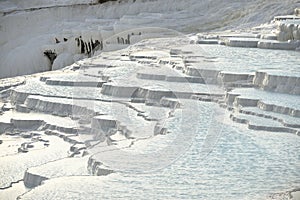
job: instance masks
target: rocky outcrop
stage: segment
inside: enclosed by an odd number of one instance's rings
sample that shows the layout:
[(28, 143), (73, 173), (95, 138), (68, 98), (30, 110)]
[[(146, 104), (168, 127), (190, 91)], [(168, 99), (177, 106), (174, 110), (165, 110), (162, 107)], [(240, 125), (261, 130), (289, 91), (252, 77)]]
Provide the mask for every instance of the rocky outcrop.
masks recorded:
[[(210, 84), (216, 84), (217, 82), (217, 77), (220, 71), (221, 70), (205, 69), (200, 68), (202, 67), (190, 66), (186, 66), (185, 70), (185, 74), (186, 74), (190, 76), (197, 76), (202, 78), (203, 80), (204, 78), (205, 83)], [(201, 65), (200, 63), (199, 65)]]
[(241, 96), (237, 96), (234, 101), (233, 104), (233, 106), (238, 107), (256, 107), (259, 101), (258, 99), (253, 99)]
[(96, 116), (92, 118), (91, 127), (92, 129), (101, 130), (102, 133), (108, 134), (112, 132), (112, 130), (117, 130), (119, 126), (120, 122), (119, 122), (115, 119), (110, 116), (104, 115), (99, 115), (101, 116)]
[(289, 21), (289, 20), (284, 21), (279, 24), (278, 27), (277, 37), (279, 41), (296, 40), (300, 40), (300, 19), (298, 19), (294, 21), (292, 20)]
[(284, 93), (299, 95), (300, 95), (300, 79), (298, 76), (286, 75), (282, 74), (282, 75), (271, 74), (266, 71), (257, 71), (255, 74), (253, 82), (256, 87), (261, 88), (264, 90), (269, 91)]
[(0, 122), (0, 134), (7, 132), (5, 131), (9, 131), (13, 130), (13, 124), (11, 123)]
[(300, 16), (300, 8), (295, 8), (294, 14), (297, 16)]
[[(247, 124), (248, 128), (254, 130), (266, 131), (275, 132), (283, 132), (292, 133), (298, 135), (300, 135), (300, 132), (296, 129), (295, 129), (288, 127), (284, 127), (280, 125), (271, 124), (267, 121), (271, 121), (272, 124), (273, 120), (269, 119), (266, 119), (262, 118), (259, 124), (256, 120), (252, 121), (251, 118), (252, 117), (248, 118), (247, 115), (242, 116), (238, 114), (230, 114), (230, 117), (233, 121), (244, 124)], [(262, 124), (265, 122), (265, 125)], [(268, 125), (269, 124), (271, 125)]]
[(99, 176), (103, 176), (113, 173), (114, 171), (105, 167), (103, 163), (100, 162), (93, 158), (93, 156), (91, 156), (88, 161), (88, 169), (89, 173), (95, 175)]
[(110, 83), (106, 83), (104, 84), (103, 84), (101, 92), (103, 94), (111, 96), (120, 97), (128, 98), (132, 97), (132, 94), (139, 88), (137, 87), (126, 86), (114, 85)]
[(33, 188), (40, 185), (43, 181), (48, 179), (48, 178), (38, 175), (34, 174), (31, 174), (28, 170), (25, 172), (24, 179), (24, 185), (28, 188)]
[(254, 48), (256, 48), (258, 44), (259, 40), (260, 39), (252, 38), (227, 38), (222, 40), (222, 44), (225, 44), (226, 46), (237, 47)]
[(50, 99), (43, 99), (43, 97), (37, 96), (28, 96), (25, 103), (26, 107), (31, 110), (46, 113), (48, 113), (64, 117), (65, 116), (71, 116), (74, 114), (79, 113), (82, 115), (94, 115), (94, 111), (91, 110), (86, 107), (81, 106), (77, 105), (73, 105), (73, 104), (72, 100), (70, 100), (66, 99), (66, 103), (60, 102), (56, 102), (55, 99), (51, 101), (51, 97)]
[(190, 98), (193, 94), (193, 92), (189, 92), (173, 91), (166, 89), (162, 89), (158, 88), (156, 89), (139, 87), (135, 86), (128, 86), (114, 85), (110, 83), (105, 83), (102, 88), (102, 89), (101, 93), (107, 95), (115, 97), (129, 98), (136, 99), (154, 99), (159, 100), (164, 97), (177, 98)]
[(143, 79), (154, 80), (162, 80), (172, 82), (181, 82), (198, 83), (204, 83), (204, 81), (201, 77), (185, 76), (170, 76), (158, 74), (153, 74), (141, 73), (137, 73), (137, 78)]
[(48, 79), (47, 81), (46, 79), (46, 84), (49, 85), (54, 85), (69, 86), (86, 87), (100, 87), (106, 82), (102, 81), (74, 81), (68, 80), (70, 81), (64, 80), (58, 80)]
[(237, 73), (221, 71), (222, 72), (219, 72), (217, 79), (218, 84), (221, 85), (226, 88), (234, 88), (239, 87), (237, 88), (244, 87), (252, 87), (252, 81), (254, 76), (252, 74), (248, 73)]
[(28, 96), (30, 95), (30, 93), (18, 91), (16, 90), (11, 90), (10, 95), (10, 100), (12, 103), (13, 104), (23, 104)]
[(164, 107), (168, 107), (174, 109), (179, 108), (180, 106), (180, 102), (176, 99), (166, 98), (162, 97), (164, 98), (161, 98), (160, 103), (160, 105)]
[(44, 124), (46, 123), (42, 120), (38, 120), (22, 119), (11, 119), (11, 121), (10, 121), (14, 128), (18, 130), (35, 130), (37, 129)]
[(291, 108), (287, 106), (286, 107), (272, 104), (268, 104), (261, 101), (258, 101), (257, 106), (259, 108), (266, 111), (270, 111), (274, 112), (288, 115), (296, 117), (300, 117), (300, 110), (299, 110), (292, 108)]
[(285, 41), (287, 42), (279, 41), (272, 41), (266, 40), (268, 41), (259, 41), (257, 45), (258, 48), (265, 49), (272, 49), (289, 50), (295, 50), (300, 47), (300, 42), (298, 41)]
[(291, 117), (287, 116), (284, 114), (280, 114), (273, 112), (267, 112), (258, 108), (259, 109), (250, 109), (249, 107), (245, 107), (238, 110), (241, 113), (248, 115), (253, 115), (258, 117), (262, 117), (268, 119), (272, 119), (272, 120), (280, 122), (283, 126), (293, 128), (300, 128), (300, 118), (295, 117)]
[(88, 158), (86, 157), (73, 158), (67, 157), (69, 158), (64, 158), (48, 162), (39, 166), (31, 167), (27, 169), (24, 175), (24, 183), (26, 187), (31, 188), (41, 185), (43, 181), (59, 177), (62, 177), (78, 175), (88, 175), (88, 173), (86, 169), (87, 163), (86, 163)]
[(237, 93), (227, 92), (225, 98), (225, 102), (228, 108), (233, 106), (237, 108), (240, 107), (256, 107), (260, 109), (265, 111), (269, 111), (277, 113), (289, 115), (295, 117), (300, 117), (300, 110), (287, 106), (283, 106), (274, 104), (266, 103), (262, 100), (258, 98), (253, 98), (242, 96), (243, 95)]

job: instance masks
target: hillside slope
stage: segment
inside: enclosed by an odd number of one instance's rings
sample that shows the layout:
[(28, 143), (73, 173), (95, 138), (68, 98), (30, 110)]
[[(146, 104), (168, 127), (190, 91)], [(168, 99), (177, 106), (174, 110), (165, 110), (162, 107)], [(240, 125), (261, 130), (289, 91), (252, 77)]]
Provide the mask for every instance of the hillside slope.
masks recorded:
[[(96, 40), (100, 41), (104, 40), (108, 37), (126, 30), (143, 27), (161, 27), (175, 30), (186, 33), (193, 33), (216, 30), (239, 29), (251, 27), (268, 22), (276, 15), (291, 13), (294, 9), (300, 5), (299, 1), (295, 0), (281, 1), (270, 1), (260, 0), (239, 2), (231, 0), (204, 1), (194, 0), (189, 0), (185, 1), (179, 0), (140, 0), (116, 1), (100, 4), (93, 0), (79, 0), (73, 1), (65, 0), (55, 1), (57, 0), (46, 1), (36, 0), (22, 1), (15, 0), (11, 1), (1, 1), (0, 6), (0, 11), (2, 14), (0, 21), (1, 26), (0, 31), (0, 78), (27, 74), (59, 68), (71, 64), (75, 61), (84, 57), (76, 46), (75, 38), (82, 36), (84, 41)], [(44, 50), (54, 50), (59, 58), (52, 66), (48, 58), (43, 55)], [(69, 41), (57, 46), (55, 38), (61, 41), (65, 38)]]

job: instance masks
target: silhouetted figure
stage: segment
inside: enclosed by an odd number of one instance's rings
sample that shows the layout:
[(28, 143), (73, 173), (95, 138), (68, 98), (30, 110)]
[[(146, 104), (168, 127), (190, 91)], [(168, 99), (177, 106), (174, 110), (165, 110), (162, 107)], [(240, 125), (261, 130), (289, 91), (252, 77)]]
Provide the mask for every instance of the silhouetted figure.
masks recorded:
[(140, 35), (143, 33), (139, 32), (139, 36)]
[(127, 44), (130, 44), (130, 34), (128, 34), (127, 39)]
[(95, 46), (93, 45), (95, 45), (93, 41), (92, 40), (91, 47), (91, 54), (93, 55), (95, 51)]
[(88, 42), (88, 52), (89, 54), (92, 50), (91, 44), (92, 43)]
[(91, 41), (89, 42), (91, 42), (91, 46), (92, 50), (95, 49), (95, 44), (92, 39), (91, 37)]
[(82, 39), (80, 39), (81, 52), (82, 54), (85, 53), (85, 47), (84, 43)]
[(60, 43), (60, 42), (56, 37), (55, 39), (56, 43)]
[(85, 50), (85, 52), (88, 52), (88, 47), (86, 42), (84, 42)]
[(67, 42), (69, 40), (67, 38), (63, 38), (64, 42)]
[(120, 44), (120, 39), (121, 38), (117, 37), (117, 43)]
[(124, 44), (124, 38), (121, 38), (121, 43)]
[(99, 44), (100, 46), (100, 44), (99, 40), (95, 40), (95, 45), (94, 43), (95, 47), (96, 48)]
[(80, 45), (80, 41), (79, 38), (75, 38), (75, 39), (77, 43), (77, 47), (81, 46)]
[(100, 50), (103, 50), (103, 41), (101, 41), (100, 44)]

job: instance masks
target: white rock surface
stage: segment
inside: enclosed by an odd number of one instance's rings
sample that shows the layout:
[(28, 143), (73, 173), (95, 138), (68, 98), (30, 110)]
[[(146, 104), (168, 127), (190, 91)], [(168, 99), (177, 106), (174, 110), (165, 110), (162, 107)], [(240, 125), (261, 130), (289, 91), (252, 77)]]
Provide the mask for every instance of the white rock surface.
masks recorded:
[[(267, 15), (289, 11), (299, 4), (296, 0), (269, 2), (259, 0), (252, 2), (180, 0), (132, 1), (111, 2), (100, 5), (93, 1), (48, 1), (28, 0), (28, 2), (0, 1), (1, 19), (0, 64), (19, 64), (23, 62), (26, 68), (15, 73), (20, 75), (30, 69), (44, 71), (43, 66), (35, 67), (45, 61), (43, 51), (51, 49), (58, 54), (52, 66), (55, 71), (8, 79), (0, 81), (0, 133), (0, 164), (0, 183), (6, 199), (11, 198), (11, 190), (21, 199), (95, 199), (100, 198), (171, 199), (263, 199), (276, 191), (298, 186), (298, 163), (300, 106), (298, 81), (300, 76), (298, 51), (274, 50), (270, 48), (295, 50), (297, 41), (279, 42), (275, 40), (274, 23), (266, 24), (273, 16)], [(81, 44), (76, 44), (79, 38), (86, 42), (85, 51), (92, 39), (104, 42), (102, 51), (99, 46), (90, 53), (81, 53)], [(297, 36), (297, 30), (289, 31), (294, 26), (288, 25), (283, 30), (288, 30), (283, 37)], [(33, 189), (25, 194), (19, 183)], [(168, 28), (193, 33), (186, 36)], [(1, 75), (10, 73), (8, 69), (0, 67)], [(221, 32), (197, 33), (195, 32), (212, 30)], [(234, 27), (238, 31), (220, 31)], [(32, 52), (22, 60), (25, 51)], [(146, 24), (155, 28), (140, 28)], [(248, 29), (259, 24), (263, 25)]]

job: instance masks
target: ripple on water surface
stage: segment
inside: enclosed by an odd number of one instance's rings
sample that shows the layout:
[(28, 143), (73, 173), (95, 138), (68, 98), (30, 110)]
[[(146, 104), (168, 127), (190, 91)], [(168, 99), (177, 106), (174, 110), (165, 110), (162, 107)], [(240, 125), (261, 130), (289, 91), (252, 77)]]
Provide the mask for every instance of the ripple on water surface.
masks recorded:
[[(89, 192), (88, 198), (92, 199), (98, 197), (113, 199), (119, 198), (142, 199), (242, 199), (264, 199), (269, 193), (287, 190), (300, 184), (299, 169), (299, 147), (300, 149), (299, 137), (291, 134), (281, 133), (256, 132), (251, 130), (236, 128), (219, 123), (214, 116), (218, 115), (218, 109), (212, 103), (203, 103), (199, 102), (195, 112), (189, 112), (190, 115), (183, 119), (181, 114), (177, 113), (167, 124), (172, 134), (182, 134), (183, 128), (187, 128), (185, 123), (189, 121), (190, 130), (185, 130), (184, 134), (189, 134), (194, 131), (197, 130), (192, 137), (186, 137), (193, 140), (190, 147), (186, 148), (184, 152), (176, 152), (180, 154), (179, 158), (163, 168), (153, 172), (148, 172), (140, 174), (132, 173), (119, 173), (106, 177), (104, 181), (86, 178), (80, 179), (84, 184), (84, 191), (80, 191), (77, 178), (64, 178), (60, 181), (56, 180), (55, 185), (60, 189), (55, 193), (56, 197), (60, 197), (69, 196), (75, 193), (77, 194)], [(213, 131), (212, 136), (220, 137), (216, 144), (212, 146), (212, 152), (206, 156), (203, 156), (202, 144), (207, 141), (207, 136), (208, 130), (220, 131), (216, 135)], [(29, 199), (32, 198), (42, 198), (49, 199), (47, 196), (47, 191), (52, 184), (51, 181), (24, 196)], [(164, 145), (168, 142), (172, 143), (175, 137), (165, 137)], [(68, 181), (68, 190), (63, 189), (65, 181)], [(150, 145), (154, 148), (159, 147), (159, 140), (156, 145)], [(178, 123), (181, 123), (182, 128), (178, 128)], [(187, 101), (184, 106), (188, 107)]]
[(226, 71), (239, 72), (252, 72), (263, 69), (273, 69), (286, 71), (293, 72), (295, 76), (300, 76), (300, 58), (299, 52), (295, 51), (277, 50), (273, 50), (254, 48), (246, 48), (230, 47), (218, 45), (199, 45), (199, 48), (202, 48), (208, 55), (216, 57), (215, 58), (214, 66), (218, 69)]

